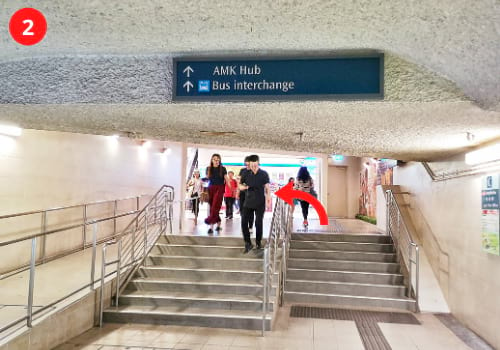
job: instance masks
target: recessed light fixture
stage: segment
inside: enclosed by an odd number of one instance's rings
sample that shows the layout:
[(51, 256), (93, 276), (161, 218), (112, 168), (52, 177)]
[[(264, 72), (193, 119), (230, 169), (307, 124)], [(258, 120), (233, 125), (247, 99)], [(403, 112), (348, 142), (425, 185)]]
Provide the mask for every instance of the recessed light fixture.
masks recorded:
[(19, 137), (22, 133), (22, 129), (18, 127), (9, 125), (0, 125), (0, 134), (2, 135)]

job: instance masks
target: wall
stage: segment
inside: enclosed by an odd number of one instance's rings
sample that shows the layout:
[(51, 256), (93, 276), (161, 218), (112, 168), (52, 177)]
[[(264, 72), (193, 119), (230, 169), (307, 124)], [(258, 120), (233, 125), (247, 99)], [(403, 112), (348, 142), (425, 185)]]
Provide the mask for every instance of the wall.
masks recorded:
[[(181, 182), (181, 173), (182, 145), (177, 143), (153, 142), (149, 149), (140, 148), (137, 141), (127, 138), (114, 139), (110, 137), (70, 133), (24, 130), (22, 135), (16, 138), (0, 137), (0, 215), (72, 205), (102, 200), (121, 198), (143, 194), (154, 194), (162, 184), (169, 184), (178, 189)], [(0, 220), (0, 242), (41, 232), (41, 214), (16, 219)], [(49, 214), (48, 228), (53, 229), (64, 225), (82, 222), (82, 208)], [(0, 248), (1, 260), (12, 265), (29, 260), (29, 242), (16, 244), (15, 249), (7, 248)], [(82, 230), (79, 228), (53, 238), (48, 249), (51, 252), (72, 247), (82, 240)], [(95, 206), (89, 216), (96, 217), (105, 214), (112, 214), (112, 204)], [(123, 202), (121, 210), (135, 209), (135, 201)], [(169, 147), (169, 154), (160, 154), (160, 148)]]
[(445, 181), (432, 182), (422, 165), (418, 163), (410, 163), (402, 167), (397, 167), (394, 173), (394, 184), (401, 185), (403, 189), (410, 192), (410, 206), (414, 223), (421, 237), (424, 249), (449, 305), (451, 312), (462, 322), (481, 336), (495, 348), (500, 348), (500, 336), (497, 328), (500, 323), (500, 257), (483, 252), (481, 245), (481, 175), (458, 178)]

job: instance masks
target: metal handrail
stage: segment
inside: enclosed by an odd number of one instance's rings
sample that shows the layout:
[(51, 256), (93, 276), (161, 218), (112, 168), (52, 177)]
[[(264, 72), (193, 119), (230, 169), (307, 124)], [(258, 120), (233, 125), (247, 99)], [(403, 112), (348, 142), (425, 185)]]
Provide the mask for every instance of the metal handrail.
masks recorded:
[[(263, 269), (264, 273), (262, 323), (262, 337), (265, 333), (265, 323), (270, 300), (270, 292), (275, 271), (277, 270), (276, 266), (278, 262), (277, 258), (277, 254), (280, 242), (285, 242), (290, 233), (291, 223), (291, 217), (289, 207), (289, 205), (281, 199), (278, 198), (273, 213), (269, 235), (264, 250)], [(279, 306), (282, 306), (282, 297), (284, 290), (284, 283), (283, 279), (284, 275), (282, 272), (283, 266), (283, 254), (282, 257), (278, 285), (278, 293), (280, 300)], [(282, 254), (284, 250), (282, 244)]]
[[(390, 235), (397, 250), (397, 255), (403, 262), (408, 272), (407, 289), (407, 296), (410, 298), (414, 298), (416, 302), (415, 311), (419, 311), (419, 246), (414, 241), (411, 236), (410, 231), (403, 219), (399, 205), (396, 200), (392, 190), (386, 190), (386, 230)], [(415, 285), (414, 290), (412, 281), (413, 275), (413, 264), (415, 267)], [(413, 288), (414, 295), (411, 293)], [(395, 214), (393, 219), (393, 213)]]
[[(38, 214), (41, 214), (42, 223), (41, 224), (40, 232), (17, 238), (6, 241), (0, 242), (0, 248), (25, 241), (31, 240), (35, 238), (42, 238), (40, 245), (41, 251), (35, 265), (43, 264), (48, 261), (51, 261), (85, 249), (92, 245), (87, 243), (87, 226), (91, 225), (96, 222), (100, 222), (113, 220), (113, 234), (116, 234), (117, 219), (135, 214), (139, 211), (140, 199), (144, 197), (149, 197), (150, 195), (143, 195), (128, 197), (119, 199), (98, 201), (76, 205), (61, 207), (56, 207), (44, 210), (33, 211), (0, 216), (0, 219), (9, 219)], [(72, 230), (82, 228), (82, 241), (80, 247), (69, 247), (69, 249), (62, 249), (47, 258), (46, 253), (46, 240), (49, 235), (66, 231)], [(82, 208), (83, 210), (81, 223), (71, 225), (47, 231), (46, 229), (47, 223), (47, 213), (74, 208)], [(87, 216), (88, 209), (95, 206), (114, 202), (114, 206), (113, 215), (107, 216), (102, 218), (90, 220)], [(118, 202), (130, 200), (135, 199), (136, 210), (128, 211), (117, 215)], [(22, 264), (0, 274), (0, 279), (2, 279), (27, 270), (30, 264)], [(97, 241), (101, 242), (107, 238)]]
[[(173, 200), (173, 186), (163, 185), (160, 189), (146, 205), (143, 209), (123, 214), (115, 215), (110, 218), (105, 218), (88, 221), (86, 225), (93, 224), (92, 257), (91, 275), (90, 282), (82, 287), (59, 299), (34, 311), (33, 306), (34, 287), (36, 264), (37, 241), (41, 238), (54, 233), (49, 231), (23, 238), (22, 240), (32, 240), (31, 244), (30, 275), (28, 291), (28, 299), (26, 315), (8, 324), (0, 329), (0, 333), (19, 325), (19, 323), (25, 321), (28, 327), (32, 327), (32, 324), (34, 316), (52, 307), (56, 304), (71, 297), (76, 294), (89, 287), (93, 291), (95, 283), (99, 281), (103, 282), (105, 278), (114, 274), (114, 271), (107, 274), (102, 274), (100, 279), (95, 280), (95, 266), (97, 243), (97, 224), (117, 217), (123, 217), (137, 212), (138, 214), (121, 233), (112, 237), (118, 240), (128, 232), (134, 223), (140, 224), (138, 218), (146, 209), (154, 210), (155, 215), (154, 219), (156, 223), (160, 221), (161, 229), (165, 230), (167, 226), (166, 220), (170, 220), (170, 230), (172, 230), (172, 219), (173, 217), (172, 206), (168, 204), (166, 194), (163, 198), (165, 199), (160, 208), (165, 208), (163, 216), (158, 219), (156, 216), (159, 207), (157, 203), (160, 193), (168, 191), (172, 193), (171, 199)], [(119, 271), (122, 267), (129, 268), (130, 263), (124, 266), (117, 266)], [(130, 197), (129, 199), (136, 198), (138, 205), (140, 197)], [(112, 201), (105, 201), (100, 203), (114, 202)], [(13, 244), (10, 241), (5, 243)], [(155, 199), (154, 207), (152, 204)], [(18, 242), (19, 239), (13, 241)]]
[(86, 203), (62, 207), (55, 207), (47, 209), (34, 211), (26, 212), (11, 214), (0, 216), (0, 220), (10, 218), (29, 215), (40, 214), (46, 212), (76, 208), (80, 207), (100, 204), (109, 203), (117, 201), (121, 201), (140, 198), (144, 196), (149, 196), (146, 194), (142, 194), (142, 195), (127, 197), (117, 199), (109, 200), (104, 200)]
[[(164, 185), (160, 189), (122, 232), (104, 244), (102, 248), (101, 273), (102, 277), (106, 275), (106, 267), (110, 265), (117, 264), (116, 273), (116, 289), (114, 297), (114, 306), (119, 307), (119, 298), (121, 293), (138, 268), (145, 263), (148, 256), (156, 241), (161, 235), (166, 233), (168, 221), (171, 234), (172, 229), (174, 194), (174, 187)], [(104, 279), (100, 279), (100, 295), (99, 324), (102, 328), (104, 305)], [(107, 261), (106, 254), (108, 247), (118, 243), (118, 255), (116, 260)], [(121, 280), (122, 268), (128, 269), (128, 274)], [(150, 226), (152, 216), (152, 223), (157, 225), (157, 229), (153, 230)], [(158, 208), (161, 208), (160, 215), (157, 215)], [(142, 251), (142, 253), (136, 255), (135, 251)], [(158, 199), (162, 203), (158, 207)], [(152, 215), (148, 215), (150, 211), (154, 211)], [(128, 242), (124, 241), (130, 237)], [(113, 299), (113, 292), (110, 298)]]

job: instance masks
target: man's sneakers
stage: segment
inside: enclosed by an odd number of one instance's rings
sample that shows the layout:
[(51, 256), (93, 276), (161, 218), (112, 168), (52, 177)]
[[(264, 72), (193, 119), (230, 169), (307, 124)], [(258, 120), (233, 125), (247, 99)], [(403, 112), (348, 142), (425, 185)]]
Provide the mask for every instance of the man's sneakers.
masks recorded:
[(257, 242), (256, 244), (256, 248), (260, 250), (261, 248), (262, 250), (261, 242)]
[(253, 249), (253, 245), (251, 243), (247, 243), (246, 242), (245, 247), (244, 253), (247, 254), (249, 252)]
[(303, 222), (303, 226), (306, 227), (308, 226), (308, 220), (304, 220)]

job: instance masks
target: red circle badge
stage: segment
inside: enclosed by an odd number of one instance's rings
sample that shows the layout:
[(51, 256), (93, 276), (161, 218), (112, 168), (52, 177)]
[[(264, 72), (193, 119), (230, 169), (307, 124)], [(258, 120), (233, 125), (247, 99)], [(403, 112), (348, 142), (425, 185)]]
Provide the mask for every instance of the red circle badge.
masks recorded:
[(47, 23), (43, 14), (39, 11), (33, 8), (23, 8), (14, 13), (9, 22), (9, 30), (13, 39), (20, 44), (28, 46), (37, 44), (39, 42), (44, 38), (47, 31)]

